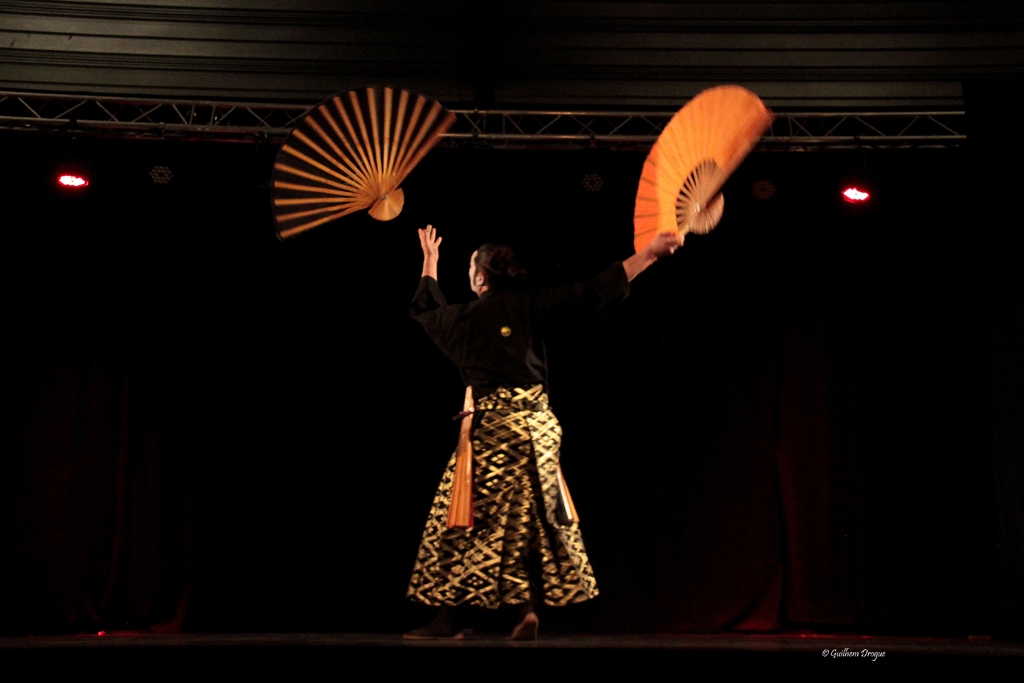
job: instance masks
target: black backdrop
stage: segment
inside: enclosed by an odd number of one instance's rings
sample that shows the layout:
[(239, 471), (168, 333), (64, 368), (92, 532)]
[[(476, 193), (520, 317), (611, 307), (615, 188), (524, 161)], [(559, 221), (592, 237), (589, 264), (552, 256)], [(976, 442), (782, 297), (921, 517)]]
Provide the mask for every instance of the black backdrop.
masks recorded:
[[(406, 211), (387, 225), (357, 215), (281, 244), (272, 234), (267, 185), (274, 146), (71, 139), (5, 136), (4, 376), (0, 618), (9, 634), (139, 627), (164, 623), (193, 630), (402, 630), (430, 616), (402, 596), (434, 488), (454, 443), (462, 390), (457, 373), (406, 314), (421, 262), (414, 229), (430, 221), (444, 236), (439, 280), (451, 299), (468, 300), (467, 257), (484, 240), (517, 246), (539, 286), (585, 277), (630, 254), (632, 200), (643, 154), (611, 151), (559, 152), (446, 149), (433, 152), (406, 183)], [(992, 632), (997, 591), (992, 488), (992, 399), (985, 258), (971, 202), (960, 201), (966, 155), (956, 149), (753, 155), (726, 186), (726, 215), (718, 229), (642, 275), (622, 308), (581, 336), (559, 341), (553, 351), (551, 401), (565, 428), (563, 463), (603, 595), (591, 603), (546, 615), (545, 629), (642, 632), (788, 628), (949, 635)], [(62, 158), (89, 170), (93, 183), (80, 194), (56, 189), (52, 177)], [(869, 178), (876, 196), (863, 208), (839, 202), (840, 183), (851, 175)], [(156, 186), (146, 174), (158, 163), (174, 170), (172, 182)], [(777, 189), (771, 200), (754, 199), (751, 184), (767, 178)], [(604, 181), (597, 193), (580, 185), (590, 172)]]

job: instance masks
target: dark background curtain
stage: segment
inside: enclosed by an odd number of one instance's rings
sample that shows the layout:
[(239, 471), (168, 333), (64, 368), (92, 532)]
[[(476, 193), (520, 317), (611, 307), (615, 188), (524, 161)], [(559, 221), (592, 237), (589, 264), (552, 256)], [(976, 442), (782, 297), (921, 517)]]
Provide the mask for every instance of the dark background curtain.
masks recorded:
[[(60, 139), (26, 135), (4, 138), (10, 160), (1, 175), (9, 208), (4, 327), (11, 356), (4, 383), (2, 617), (7, 633), (148, 627), (202, 630), (398, 630), (415, 625), (430, 613), (404, 601), (404, 587), (433, 492), (454, 443), (462, 389), (457, 374), (406, 313), (421, 261), (414, 229), (430, 221), (445, 235), (439, 277), (450, 300), (468, 300), (468, 257), (481, 242), (502, 241), (517, 247), (539, 287), (584, 278), (631, 253), (633, 195), (644, 154), (610, 151), (530, 152), (472, 149), (435, 150), (406, 183), (406, 211), (390, 224), (356, 216), (285, 243), (276, 242), (270, 221), (267, 184), (274, 146)], [(962, 197), (967, 153), (962, 150), (892, 150), (753, 155), (727, 185), (725, 219), (709, 237), (690, 237), (682, 253), (644, 273), (621, 309), (582, 334), (553, 343), (551, 399), (565, 429), (563, 464), (603, 595), (591, 603), (546, 614), (545, 629), (618, 632), (810, 629), (919, 634), (987, 633), (996, 627), (994, 579), (1007, 564), (995, 541), (1019, 526), (1020, 510), (994, 494), (993, 417), (1003, 409), (992, 383), (987, 243), (975, 234), (985, 223)], [(94, 183), (78, 196), (54, 189), (52, 175), (61, 158), (87, 166)], [(840, 202), (841, 183), (851, 176), (869, 177), (875, 196), (864, 208)], [(156, 163), (173, 168), (172, 183), (155, 186), (147, 174)], [(774, 196), (757, 200), (751, 186), (760, 179), (773, 182)], [(588, 193), (580, 180), (599, 173), (601, 190)]]
[(1019, 199), (1024, 177), (1020, 162), (1024, 149), (1024, 143), (1010, 125), (1013, 113), (1022, 103), (1023, 78), (965, 82), (964, 87), (970, 127), (971, 163), (977, 170), (973, 175), (972, 197), (984, 249), (981, 254), (985, 271), (982, 280), (989, 321), (992, 407), (990, 427), (992, 435), (991, 469), (988, 473), (998, 565), (996, 627), (998, 633), (1017, 638), (1024, 636), (1024, 463), (1024, 239), (1021, 234), (1024, 227)]

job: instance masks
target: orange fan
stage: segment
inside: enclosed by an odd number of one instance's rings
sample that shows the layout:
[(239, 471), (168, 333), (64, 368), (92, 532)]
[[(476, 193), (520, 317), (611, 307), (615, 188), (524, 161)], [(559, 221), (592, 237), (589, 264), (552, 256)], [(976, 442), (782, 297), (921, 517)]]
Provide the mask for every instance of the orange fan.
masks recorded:
[(341, 93), (325, 101), (304, 117), (287, 137), (276, 160), (272, 177), (272, 205), (279, 237), (286, 238), (362, 209), (369, 209), (369, 216), (382, 221), (390, 220), (399, 214), (404, 204), (404, 194), (399, 185), (455, 121), (455, 116), (435, 100), (404, 90), (370, 88)]
[(715, 227), (723, 216), (724, 200), (719, 191), (726, 180), (757, 142), (773, 121), (773, 115), (755, 94), (739, 86), (719, 86), (702, 92), (674, 115), (651, 150), (645, 162), (637, 193), (634, 217), (634, 247), (639, 253), (659, 232), (672, 232), (705, 234)]

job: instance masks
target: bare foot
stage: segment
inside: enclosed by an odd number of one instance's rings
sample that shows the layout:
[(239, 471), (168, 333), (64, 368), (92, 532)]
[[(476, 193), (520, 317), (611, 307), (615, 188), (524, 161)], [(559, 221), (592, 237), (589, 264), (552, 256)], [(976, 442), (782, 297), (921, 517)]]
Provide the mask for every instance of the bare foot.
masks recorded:
[(403, 638), (409, 640), (442, 639), (462, 639), (468, 629), (463, 628), (463, 620), (454, 608), (445, 606), (441, 608), (433, 620), (425, 626), (403, 634)]
[(534, 612), (528, 612), (513, 630), (510, 636), (510, 640), (536, 640), (539, 624), (539, 620), (537, 616)]
[(419, 640), (440, 639), (461, 640), (465, 638), (469, 630), (466, 629), (453, 633), (449, 631), (443, 631), (433, 630), (428, 627), (424, 627), (404, 633), (402, 637), (406, 640)]

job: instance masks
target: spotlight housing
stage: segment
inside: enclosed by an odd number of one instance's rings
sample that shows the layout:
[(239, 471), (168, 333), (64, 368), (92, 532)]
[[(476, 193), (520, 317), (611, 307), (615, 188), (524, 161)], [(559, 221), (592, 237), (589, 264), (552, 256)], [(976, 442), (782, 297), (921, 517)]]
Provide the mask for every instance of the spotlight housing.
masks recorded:
[(68, 173), (63, 173), (58, 176), (57, 183), (63, 187), (73, 189), (82, 188), (89, 185), (88, 179), (81, 175)]
[(581, 181), (581, 185), (584, 190), (591, 193), (599, 192), (603, 186), (604, 182), (600, 174), (596, 173), (589, 173), (584, 175)]
[(174, 176), (172, 169), (170, 167), (163, 165), (158, 165), (153, 167), (149, 174), (149, 176), (154, 184), (162, 185), (166, 185), (170, 183)]
[(860, 204), (868, 201), (871, 197), (871, 193), (866, 189), (863, 186), (859, 187), (856, 185), (849, 185), (841, 193), (845, 202), (856, 204)]
[(777, 190), (775, 184), (770, 180), (766, 179), (762, 179), (754, 182), (751, 188), (751, 195), (755, 200), (764, 202), (772, 199), (776, 194)]

